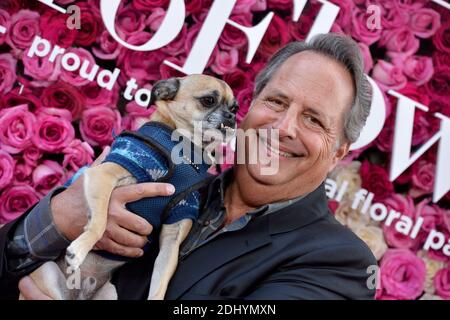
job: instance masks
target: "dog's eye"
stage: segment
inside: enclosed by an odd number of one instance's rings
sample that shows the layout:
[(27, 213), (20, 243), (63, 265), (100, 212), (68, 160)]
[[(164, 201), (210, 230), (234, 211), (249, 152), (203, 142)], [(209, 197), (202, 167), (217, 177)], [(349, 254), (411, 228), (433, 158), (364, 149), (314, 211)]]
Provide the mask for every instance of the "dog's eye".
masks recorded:
[(211, 107), (215, 105), (216, 103), (216, 98), (211, 96), (205, 96), (207, 97), (203, 97), (200, 99), (202, 104), (206, 107)]

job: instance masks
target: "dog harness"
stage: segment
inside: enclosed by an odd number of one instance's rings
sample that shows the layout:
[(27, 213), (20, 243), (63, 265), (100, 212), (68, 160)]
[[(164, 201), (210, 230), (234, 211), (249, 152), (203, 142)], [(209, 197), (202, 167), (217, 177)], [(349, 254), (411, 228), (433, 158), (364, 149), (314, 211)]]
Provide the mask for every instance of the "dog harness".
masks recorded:
[[(145, 124), (136, 132), (124, 131), (116, 137), (107, 156), (103, 162), (115, 162), (131, 173), (138, 183), (147, 182), (165, 182), (173, 184), (176, 192), (170, 196), (162, 196), (145, 198), (126, 204), (128, 210), (144, 218), (153, 226), (153, 230), (149, 237), (150, 244), (158, 237), (161, 224), (172, 224), (185, 218), (196, 220), (198, 216), (200, 207), (200, 194), (198, 190), (209, 182), (212, 175), (207, 172), (209, 166), (203, 159), (203, 151), (185, 138), (175, 142), (171, 138), (173, 129), (162, 123), (152, 121)], [(100, 253), (107, 258), (118, 260), (123, 260), (127, 258), (104, 252)], [(66, 185), (71, 183), (82, 174), (82, 167)], [(144, 250), (148, 250), (148, 243)]]

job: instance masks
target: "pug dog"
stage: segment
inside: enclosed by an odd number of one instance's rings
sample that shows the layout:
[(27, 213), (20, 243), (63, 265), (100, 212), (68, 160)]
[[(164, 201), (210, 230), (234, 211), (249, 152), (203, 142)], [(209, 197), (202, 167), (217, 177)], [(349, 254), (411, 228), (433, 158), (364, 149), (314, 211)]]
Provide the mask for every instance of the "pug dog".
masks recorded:
[[(110, 280), (114, 271), (127, 262), (110, 258), (91, 251), (103, 235), (106, 228), (109, 199), (114, 188), (139, 182), (126, 168), (107, 159), (101, 165), (88, 168), (83, 172), (84, 195), (88, 208), (88, 222), (82, 234), (69, 245), (65, 257), (59, 258), (56, 262), (50, 261), (45, 263), (30, 275), (42, 292), (55, 299), (105, 299), (112, 300), (117, 299), (117, 293)], [(149, 120), (163, 124), (172, 129), (183, 130), (194, 135), (194, 123), (200, 123), (203, 130), (214, 129), (223, 135), (224, 142), (228, 142), (235, 133), (235, 122), (238, 105), (231, 89), (224, 81), (205, 75), (192, 75), (180, 78), (172, 78), (157, 82), (152, 89), (151, 103), (156, 105), (156, 111), (151, 115)], [(192, 218), (185, 218), (170, 224), (162, 222), (159, 237), (159, 253), (155, 261), (148, 298), (150, 300), (163, 300), (168, 284), (176, 269), (178, 259), (179, 247), (189, 232), (193, 223)], [(201, 139), (195, 143), (195, 139), (191, 142), (201, 149), (205, 149), (209, 139)], [(215, 159), (210, 150), (208, 155), (211, 160)], [(114, 143), (110, 153), (114, 153)]]

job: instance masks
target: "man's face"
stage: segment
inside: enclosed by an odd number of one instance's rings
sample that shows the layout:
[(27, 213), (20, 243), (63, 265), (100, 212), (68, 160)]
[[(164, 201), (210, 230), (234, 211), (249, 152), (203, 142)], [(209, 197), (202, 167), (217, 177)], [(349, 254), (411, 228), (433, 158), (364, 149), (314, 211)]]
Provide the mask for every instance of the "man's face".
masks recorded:
[[(279, 163), (279, 171), (273, 175), (266, 175), (262, 174), (263, 163), (237, 165), (239, 171), (246, 168), (247, 176), (263, 185), (277, 185), (287, 193), (295, 196), (295, 192), (308, 186), (316, 187), (325, 179), (327, 174), (348, 151), (349, 143), (344, 142), (343, 135), (344, 114), (352, 103), (354, 90), (351, 75), (344, 67), (330, 58), (311, 51), (305, 51), (294, 55), (284, 62), (260, 94), (255, 98), (247, 115), (241, 124), (241, 128), (245, 130), (250, 129), (279, 129), (279, 148), (281, 153), (277, 154), (267, 148), (267, 144), (262, 144), (263, 148), (259, 147), (260, 152), (268, 152), (272, 156), (278, 157)], [(248, 147), (246, 143), (246, 154), (248, 154)]]

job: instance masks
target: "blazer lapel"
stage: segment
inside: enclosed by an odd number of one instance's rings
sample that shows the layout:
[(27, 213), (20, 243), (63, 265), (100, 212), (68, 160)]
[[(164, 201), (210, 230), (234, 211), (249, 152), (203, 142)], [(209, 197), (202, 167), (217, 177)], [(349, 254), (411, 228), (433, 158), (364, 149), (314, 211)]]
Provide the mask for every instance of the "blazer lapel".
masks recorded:
[(166, 296), (166, 299), (177, 299), (197, 282), (218, 268), (230, 261), (240, 256), (265, 245), (271, 242), (269, 230), (268, 216), (263, 216), (255, 219), (254, 222), (239, 230), (218, 235), (213, 241), (207, 243), (196, 249), (179, 262), (177, 270), (170, 282)]

